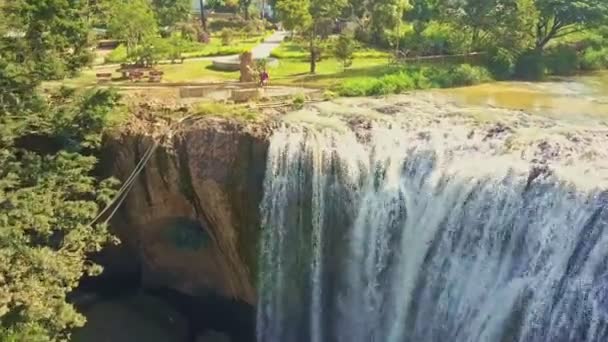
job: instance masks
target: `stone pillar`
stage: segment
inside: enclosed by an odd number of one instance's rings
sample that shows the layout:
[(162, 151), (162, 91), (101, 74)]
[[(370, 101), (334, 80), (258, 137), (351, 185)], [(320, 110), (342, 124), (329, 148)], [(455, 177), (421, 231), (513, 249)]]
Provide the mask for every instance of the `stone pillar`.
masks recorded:
[(255, 72), (253, 68), (253, 57), (251, 52), (246, 52), (240, 55), (240, 82), (253, 82), (255, 79)]

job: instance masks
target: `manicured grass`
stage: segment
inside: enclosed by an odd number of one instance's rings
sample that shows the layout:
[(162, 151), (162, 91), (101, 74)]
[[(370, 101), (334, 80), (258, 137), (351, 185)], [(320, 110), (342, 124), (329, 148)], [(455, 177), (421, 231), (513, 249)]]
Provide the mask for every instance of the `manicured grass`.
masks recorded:
[[(282, 59), (300, 59), (305, 60), (309, 58), (309, 51), (304, 44), (296, 42), (283, 42), (280, 46), (272, 51), (271, 57)], [(354, 54), (354, 58), (370, 58), (374, 59), (383, 58), (388, 58), (390, 54), (388, 52), (371, 48), (359, 48)], [(330, 55), (331, 53), (330, 48), (326, 48), (325, 54)]]
[(259, 44), (265, 39), (265, 36), (255, 36), (257, 37), (245, 38), (235, 38), (229, 45), (223, 45), (220, 37), (212, 37), (208, 44), (196, 43), (192, 43), (182, 55), (185, 58), (190, 58), (214, 56), (222, 56), (239, 54), (252, 49)]
[(212, 61), (186, 61), (182, 64), (170, 64), (157, 66), (157, 68), (165, 73), (164, 78), (164, 82), (201, 82), (210, 81), (233, 80), (239, 80), (239, 71), (231, 72), (218, 71), (211, 69)]
[[(230, 44), (224, 45), (220, 36), (212, 36), (209, 43), (190, 42), (186, 42), (183, 50), (182, 57), (187, 59), (190, 58), (234, 55), (240, 54), (244, 52), (249, 51), (262, 42), (267, 37), (272, 34), (272, 30), (263, 35), (259, 35), (248, 37), (241, 35), (235, 35)], [(106, 64), (112, 64), (127, 62), (127, 52), (124, 45), (121, 45), (106, 56)], [(170, 58), (167, 56), (161, 56), (160, 60), (166, 60)], [(169, 46), (170, 40), (164, 40)]]
[(359, 58), (354, 60), (352, 66), (345, 69), (338, 60), (333, 58), (320, 61), (317, 65), (317, 70), (315, 75), (310, 75), (310, 62), (296, 59), (285, 59), (279, 61), (279, 66), (270, 70), (271, 81), (273, 84), (300, 85), (315, 87), (331, 87), (339, 84), (343, 82), (347, 79), (351, 79), (382, 76), (391, 70), (386, 58)]
[[(163, 82), (198, 82), (229, 81), (238, 80), (239, 76), (239, 72), (228, 72), (218, 71), (211, 69), (212, 61), (186, 61), (182, 64), (162, 64), (155, 67), (156, 69), (164, 72)], [(121, 75), (116, 71), (117, 67), (104, 67), (102, 68), (88, 69), (81, 72), (79, 76), (61, 81), (46, 82), (43, 87), (53, 87), (63, 85), (77, 88), (96, 85), (97, 81), (96, 76), (97, 73), (112, 73), (114, 78), (117, 79)], [(125, 84), (134, 84), (125, 80), (115, 80), (110, 84), (118, 86)]]

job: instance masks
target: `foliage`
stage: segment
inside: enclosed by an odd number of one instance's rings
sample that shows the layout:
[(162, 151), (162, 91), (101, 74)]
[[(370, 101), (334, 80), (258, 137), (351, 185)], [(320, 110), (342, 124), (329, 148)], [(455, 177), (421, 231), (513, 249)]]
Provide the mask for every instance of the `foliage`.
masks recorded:
[(286, 28), (302, 32), (306, 37), (309, 46), (310, 60), (310, 72), (314, 74), (316, 70), (316, 65), (320, 57), (321, 45), (327, 38), (334, 21), (338, 16), (347, 4), (347, 0), (307, 0), (303, 1), (297, 0), (277, 0), (276, 5), (276, 9)]
[(267, 70), (268, 60), (266, 59), (258, 59), (254, 61), (254, 70), (255, 70), (257, 74), (260, 74), (262, 72)]
[(241, 13), (244, 15), (246, 20), (249, 20), (250, 18), (250, 10), (252, 2), (252, 0), (238, 0), (238, 7)]
[(76, 0), (49, 1), (25, 0), (12, 0), (6, 2), (1, 9), (2, 20), (7, 22), (5, 29), (10, 28), (11, 32), (23, 32), (25, 37), (18, 39), (12, 39), (4, 33), (0, 37), (0, 46), (3, 50), (3, 58), (20, 63), (28, 63), (30, 68), (34, 68), (39, 78), (46, 79), (60, 79), (74, 73), (81, 67), (90, 63), (93, 59), (89, 49), (92, 43), (89, 24), (84, 14), (87, 8), (85, 2)]
[(566, 36), (580, 31), (585, 28), (593, 28), (605, 23), (608, 16), (608, 3), (604, 0), (534, 0), (539, 13), (539, 19), (536, 28), (536, 49), (542, 49), (553, 39)]
[(400, 46), (410, 51), (412, 54), (421, 56), (430, 55), (455, 54), (463, 53), (467, 51), (467, 38), (462, 31), (458, 29), (450, 23), (443, 23), (436, 21), (426, 23), (424, 31), (417, 33), (413, 30), (406, 31), (401, 40)]
[(250, 109), (244, 106), (235, 105), (231, 105), (219, 102), (202, 102), (196, 106), (195, 111), (198, 115), (205, 116), (226, 117), (249, 121), (254, 120), (258, 117), (257, 113)]
[(584, 52), (580, 60), (580, 65), (581, 69), (586, 70), (597, 70), (605, 68), (608, 68), (608, 48), (596, 49), (592, 47), (588, 47)]
[(488, 53), (486, 63), (488, 70), (492, 73), (493, 77), (500, 80), (504, 80), (508, 79), (512, 77), (515, 71), (515, 67), (516, 57), (512, 52), (504, 48), (492, 48)]
[(338, 97), (338, 94), (333, 91), (329, 90), (325, 90), (323, 93), (323, 98), (325, 101), (329, 101), (334, 99)]
[(534, 49), (525, 52), (519, 56), (516, 62), (514, 76), (519, 79), (528, 80), (538, 80), (542, 79), (545, 75), (545, 63), (542, 51)]
[(152, 0), (152, 7), (156, 15), (158, 25), (162, 28), (166, 27), (171, 28), (177, 25), (178, 23), (188, 21), (192, 4), (191, 0)]
[(100, 205), (109, 202), (115, 182), (99, 182), (91, 175), (97, 159), (81, 153), (98, 147), (101, 141), (101, 134), (110, 121), (112, 109), (118, 98), (116, 94), (108, 91), (94, 91), (81, 95), (62, 89), (50, 97), (39, 110), (32, 111), (18, 123), (16, 140), (0, 149), (0, 251), (0, 279), (11, 279), (0, 283), (0, 314), (7, 336), (0, 335), (1, 340), (26, 336), (40, 340), (53, 341), (65, 337), (69, 330), (84, 324), (84, 319), (66, 300), (66, 294), (75, 287), (83, 273), (95, 275), (100, 269), (86, 260), (88, 253), (98, 251), (109, 239), (105, 226), (89, 226)]
[(234, 11), (239, 8), (238, 7), (239, 5), (238, 0), (207, 0), (206, 3), (206, 8), (222, 11)]
[(196, 25), (190, 22), (185, 22), (187, 23), (180, 23), (177, 25), (177, 29), (180, 33), (183, 39), (190, 41), (197, 41), (199, 36), (202, 32), (202, 29), (200, 25)]
[(110, 35), (114, 38), (124, 42), (129, 56), (141, 54), (144, 49), (141, 44), (149, 43), (151, 39), (157, 35), (157, 27), (155, 15), (148, 0), (133, 0), (131, 1), (121, 1), (116, 3), (111, 9), (112, 13), (108, 28)]
[(131, 62), (142, 67), (149, 67), (155, 65), (161, 60), (168, 57), (171, 48), (169, 40), (158, 37), (147, 37), (146, 39), (141, 41), (135, 48), (130, 51), (128, 57)]
[(370, 26), (372, 37), (377, 43), (387, 38), (386, 31), (395, 30), (401, 25), (401, 21), (404, 14), (409, 5), (407, 1), (403, 0), (379, 0), (377, 1), (368, 2), (370, 17)]
[(187, 45), (188, 41), (184, 40), (179, 34), (174, 34), (169, 38), (168, 45), (168, 52), (167, 57), (173, 62), (183, 59), (183, 54)]
[(470, 31), (469, 47), (473, 50), (477, 49), (481, 41), (485, 39), (487, 34), (496, 28), (498, 24), (501, 20), (512, 7), (508, 5), (511, 0), (464, 0), (460, 1), (441, 1), (441, 12), (444, 20), (451, 22), (457, 27), (466, 28)]
[(234, 31), (233, 31), (230, 29), (226, 28), (222, 30), (220, 34), (222, 43), (222, 45), (227, 46), (231, 44), (233, 39), (234, 39)]
[(334, 50), (334, 54), (337, 59), (342, 62), (345, 69), (351, 66), (353, 61), (355, 50), (357, 49), (357, 45), (353, 37), (347, 34), (341, 34), (338, 38), (336, 42)]
[(426, 29), (426, 25), (430, 22), (437, 17), (438, 11), (438, 0), (410, 0), (410, 6), (405, 15), (406, 19), (413, 24), (413, 29), (415, 34), (419, 35)]
[(99, 267), (88, 260), (87, 255), (100, 249), (110, 238), (105, 226), (92, 223), (100, 207), (108, 202), (114, 194), (115, 182), (110, 180), (100, 182), (92, 176), (97, 160), (91, 154), (99, 147), (103, 131), (109, 127), (114, 117), (118, 96), (115, 92), (104, 90), (77, 92), (63, 88), (40, 96), (37, 92), (40, 81), (51, 76), (58, 77), (61, 71), (76, 72), (85, 62), (79, 51), (87, 47), (85, 12), (81, 1), (12, 1), (10, 8), (2, 8), (4, 14), (27, 35), (24, 39), (7, 39), (7, 32), (0, 29), (0, 87), (0, 222), (0, 341), (61, 341), (67, 338), (71, 329), (84, 324), (84, 319), (66, 299), (67, 294), (76, 287), (83, 274), (95, 275), (100, 272)]
[(296, 109), (301, 109), (303, 108), (306, 101), (306, 97), (304, 94), (300, 93), (294, 95), (292, 100), (293, 104)]
[(120, 44), (120, 45), (110, 52), (105, 58), (105, 62), (110, 63), (122, 63), (127, 61), (128, 59), (128, 54), (126, 46), (124, 44)]
[(312, 19), (309, 9), (310, 4), (308, 0), (303, 1), (299, 0), (277, 0), (276, 9), (284, 27), (289, 30), (304, 30), (311, 25)]
[(553, 48), (546, 53), (545, 61), (545, 65), (549, 73), (555, 75), (572, 75), (579, 69), (579, 59), (577, 51), (573, 47), (565, 45), (560, 45), (554, 48)]
[(465, 64), (461, 65), (446, 67), (409, 66), (395, 69), (384, 76), (377, 78), (366, 78), (347, 81), (337, 89), (340, 96), (367, 96), (396, 94), (404, 91), (416, 89), (425, 89), (433, 87), (449, 87), (471, 85), (489, 81), (491, 77), (488, 71), (483, 68)]
[(209, 21), (209, 29), (214, 32), (220, 31), (225, 28), (229, 28), (235, 30), (241, 29), (247, 25), (247, 22), (241, 18), (229, 19), (225, 19), (215, 18)]

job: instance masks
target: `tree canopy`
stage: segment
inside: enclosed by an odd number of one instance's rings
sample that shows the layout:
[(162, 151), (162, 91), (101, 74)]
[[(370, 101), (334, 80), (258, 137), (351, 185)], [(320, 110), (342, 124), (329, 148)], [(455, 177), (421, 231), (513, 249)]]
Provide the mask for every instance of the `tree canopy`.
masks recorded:
[(38, 91), (41, 80), (58, 77), (67, 72), (76, 72), (88, 62), (89, 32), (86, 9), (82, 1), (60, 0), (35, 1), (31, 0), (18, 0), (4, 3), (0, 10), (1, 14), (13, 24), (0, 28), (0, 176), (0, 341), (63, 341), (68, 337), (71, 329), (84, 324), (84, 319), (66, 299), (67, 294), (76, 286), (83, 274), (98, 274), (100, 268), (87, 260), (88, 253), (98, 251), (110, 238), (105, 226), (92, 223), (99, 210), (113, 196), (115, 184), (113, 180), (99, 181), (91, 175), (97, 159), (92, 154), (101, 142), (101, 135), (114, 116), (118, 95), (112, 91), (96, 90), (81, 92), (61, 88), (41, 96)]
[(192, 3), (191, 0), (152, 0), (152, 6), (155, 12), (158, 23), (161, 28), (172, 28), (178, 23), (187, 21), (190, 15), (192, 7)]
[(158, 32), (157, 21), (155, 14), (149, 1), (147, 0), (131, 0), (129, 1), (121, 1), (117, 2), (110, 7), (111, 14), (108, 26), (110, 34), (115, 38), (125, 42), (129, 54), (150, 38), (156, 36)]
[(310, 72), (315, 74), (316, 68), (316, 64), (319, 53), (319, 40), (325, 39), (332, 28), (341, 12), (348, 4), (348, 0), (277, 0), (275, 5), (281, 19), (284, 21), (286, 28), (299, 30), (304, 34), (308, 42), (310, 54)]
[(23, 38), (5, 41), (4, 55), (15, 61), (29, 64), (41, 79), (58, 79), (76, 71), (91, 61), (90, 47), (92, 43), (90, 35), (90, 28), (86, 15), (87, 7), (86, 2), (78, 0), (48, 0), (44, 1), (32, 0), (12, 0), (6, 2), (2, 8), (2, 13), (8, 25), (5, 29), (9, 29), (13, 36), (23, 34)]
[(544, 48), (552, 39), (565, 36), (576, 32), (603, 24), (607, 24), (608, 20), (608, 2), (604, 0), (534, 0), (539, 13), (539, 19), (536, 25), (536, 47), (540, 49)]

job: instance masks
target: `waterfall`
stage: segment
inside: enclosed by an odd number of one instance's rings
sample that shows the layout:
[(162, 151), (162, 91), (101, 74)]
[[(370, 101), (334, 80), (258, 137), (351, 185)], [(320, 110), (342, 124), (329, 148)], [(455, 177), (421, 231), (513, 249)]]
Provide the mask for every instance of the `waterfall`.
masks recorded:
[(550, 173), (531, 176), (530, 165), (509, 154), (494, 153), (475, 142), (465, 143), (443, 134), (421, 134), (395, 127), (377, 125), (364, 136), (346, 130), (284, 127), (273, 134), (270, 147), (264, 197), (261, 211), (263, 220), (260, 262), (257, 338), (259, 342), (336, 341), (353, 342), (444, 341), (466, 342), (487, 341), (608, 341), (608, 231), (608, 196), (598, 189), (580, 189), (573, 183)]

